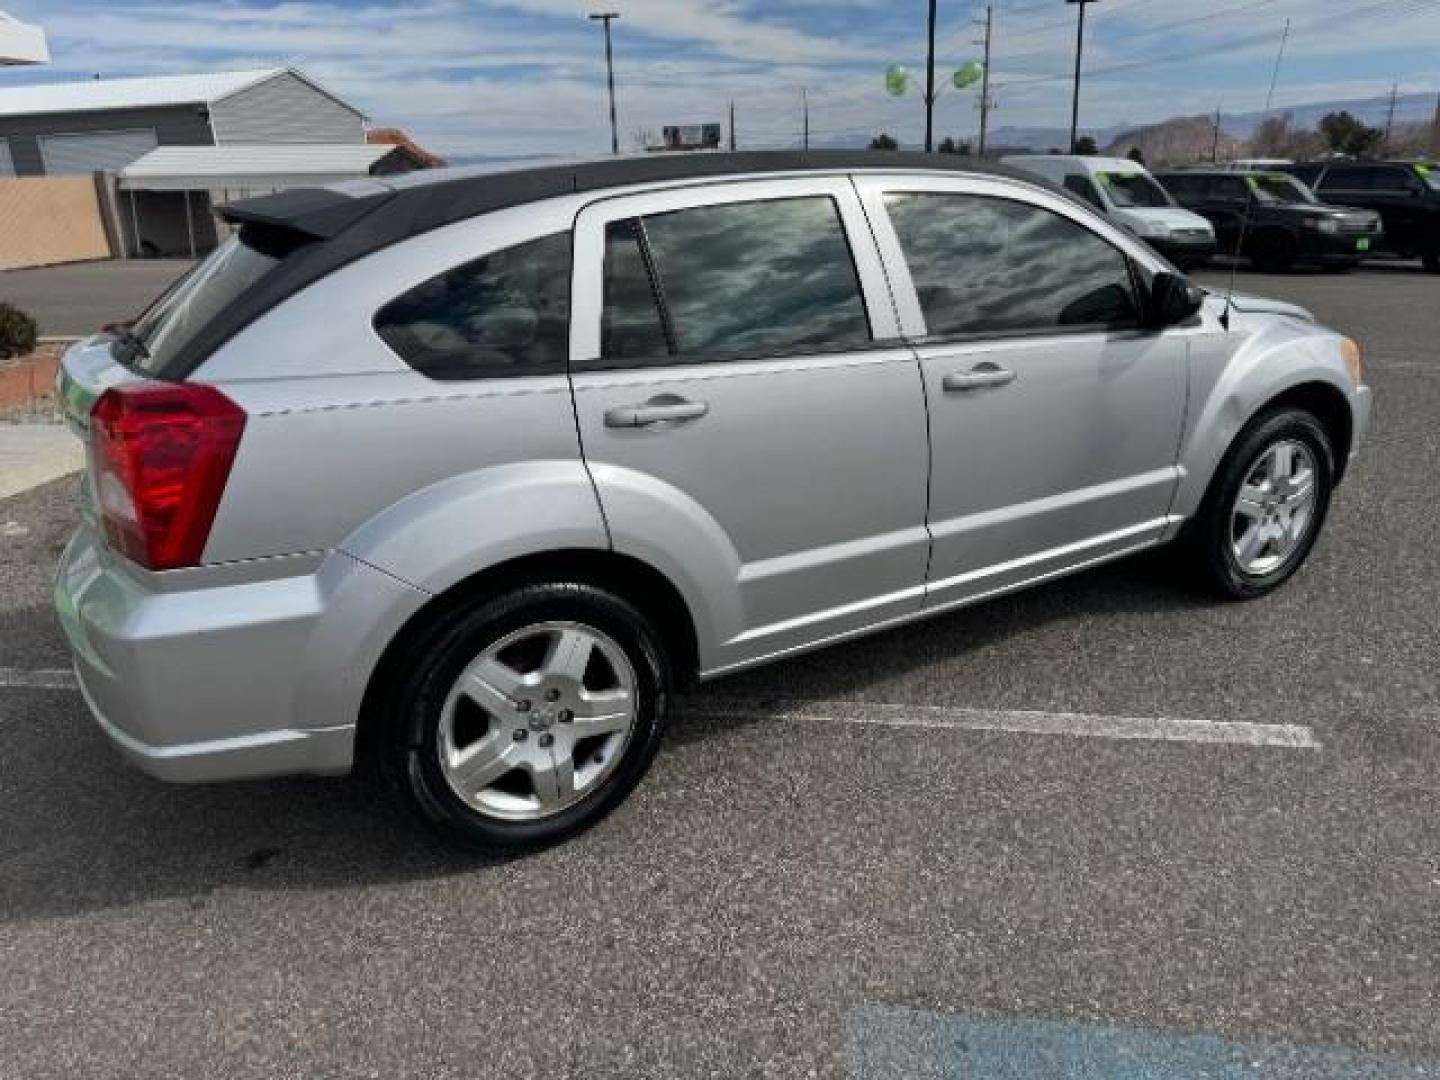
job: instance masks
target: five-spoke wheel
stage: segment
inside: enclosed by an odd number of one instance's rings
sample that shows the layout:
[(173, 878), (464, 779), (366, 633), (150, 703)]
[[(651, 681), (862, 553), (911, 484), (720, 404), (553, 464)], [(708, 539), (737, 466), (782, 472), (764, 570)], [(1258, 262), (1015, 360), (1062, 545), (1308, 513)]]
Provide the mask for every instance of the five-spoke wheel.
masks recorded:
[(394, 783), (430, 821), (484, 849), (531, 850), (570, 835), (598, 820), (625, 797), (644, 773), (657, 750), (667, 705), (669, 677), (663, 644), (652, 623), (624, 598), (594, 585), (571, 580), (526, 585), (471, 607), (458, 607), (440, 616), (413, 641), (384, 711), (386, 734), (382, 763)]
[(1331, 434), (1311, 412), (1296, 408), (1281, 408), (1261, 414), (1239, 434), (1217, 470), (1206, 498), (1190, 529), (1191, 548), (1198, 553), (1209, 584), (1225, 595), (1241, 599), (1260, 596), (1276, 588), (1298, 569), (1315, 543), (1329, 506), (1335, 471)]

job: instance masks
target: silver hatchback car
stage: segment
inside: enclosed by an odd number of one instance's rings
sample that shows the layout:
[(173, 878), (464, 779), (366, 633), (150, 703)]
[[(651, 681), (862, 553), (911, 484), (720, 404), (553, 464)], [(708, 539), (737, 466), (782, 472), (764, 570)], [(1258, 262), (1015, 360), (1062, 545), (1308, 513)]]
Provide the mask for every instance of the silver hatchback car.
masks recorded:
[(1232, 598), (1258, 597), (1285, 581), (1307, 557), (1370, 414), (1357, 346), (1290, 305), (1205, 294), (1132, 236), (1043, 180), (918, 154), (778, 154), (666, 156), (488, 175), (446, 172), (284, 193), (228, 207), (235, 235), (131, 325), (71, 347), (60, 380), (70, 423), (89, 448), (83, 524), (62, 558), (55, 597), (87, 699), (105, 733), (146, 771), (176, 781), (338, 772), (372, 761), (428, 820), (481, 847), (517, 850), (553, 842), (597, 820), (632, 791), (654, 757), (674, 690), (704, 679), (941, 612), (1174, 540), (1197, 577)]

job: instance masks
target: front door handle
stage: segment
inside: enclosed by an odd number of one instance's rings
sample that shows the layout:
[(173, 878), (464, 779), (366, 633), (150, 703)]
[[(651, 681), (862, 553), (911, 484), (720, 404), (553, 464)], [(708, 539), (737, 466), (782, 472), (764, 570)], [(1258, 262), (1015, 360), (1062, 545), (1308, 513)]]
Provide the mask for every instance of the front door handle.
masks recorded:
[(664, 395), (639, 405), (617, 407), (606, 411), (604, 415), (605, 426), (612, 428), (642, 427), (666, 423), (675, 423), (698, 419), (709, 413), (708, 403), (691, 401), (671, 395)]
[(943, 389), (948, 392), (963, 392), (1005, 386), (1015, 381), (1017, 375), (1014, 371), (990, 365), (982, 365), (965, 372), (952, 372), (945, 375), (942, 380)]

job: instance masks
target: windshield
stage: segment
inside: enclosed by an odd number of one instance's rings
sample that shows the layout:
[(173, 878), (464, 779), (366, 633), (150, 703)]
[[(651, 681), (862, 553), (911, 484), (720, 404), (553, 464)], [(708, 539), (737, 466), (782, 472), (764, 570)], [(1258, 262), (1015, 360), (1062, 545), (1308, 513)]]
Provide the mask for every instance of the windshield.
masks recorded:
[(1256, 174), (1246, 178), (1248, 185), (1258, 202), (1274, 204), (1318, 204), (1319, 200), (1315, 196), (1307, 187), (1293, 177), (1283, 174)]
[(162, 373), (173, 358), (213, 317), (276, 265), (279, 259), (261, 253), (236, 236), (227, 240), (141, 316), (131, 328), (131, 334), (118, 339), (112, 347), (117, 360), (145, 374), (154, 375)]
[(1098, 178), (1104, 186), (1116, 206), (1124, 208), (1152, 208), (1167, 207), (1175, 205), (1164, 190), (1146, 173), (1116, 173), (1104, 172), (1098, 174)]
[(1415, 164), (1414, 169), (1424, 182), (1431, 190), (1440, 191), (1440, 166), (1429, 164)]

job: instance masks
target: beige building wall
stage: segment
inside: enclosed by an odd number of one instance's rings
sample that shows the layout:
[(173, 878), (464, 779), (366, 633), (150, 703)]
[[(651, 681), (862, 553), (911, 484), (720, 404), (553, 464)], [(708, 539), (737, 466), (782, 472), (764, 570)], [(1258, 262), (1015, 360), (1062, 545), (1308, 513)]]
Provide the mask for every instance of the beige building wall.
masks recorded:
[(101, 209), (94, 178), (89, 176), (0, 178), (0, 270), (78, 261), (109, 258), (113, 255), (101, 215)]

